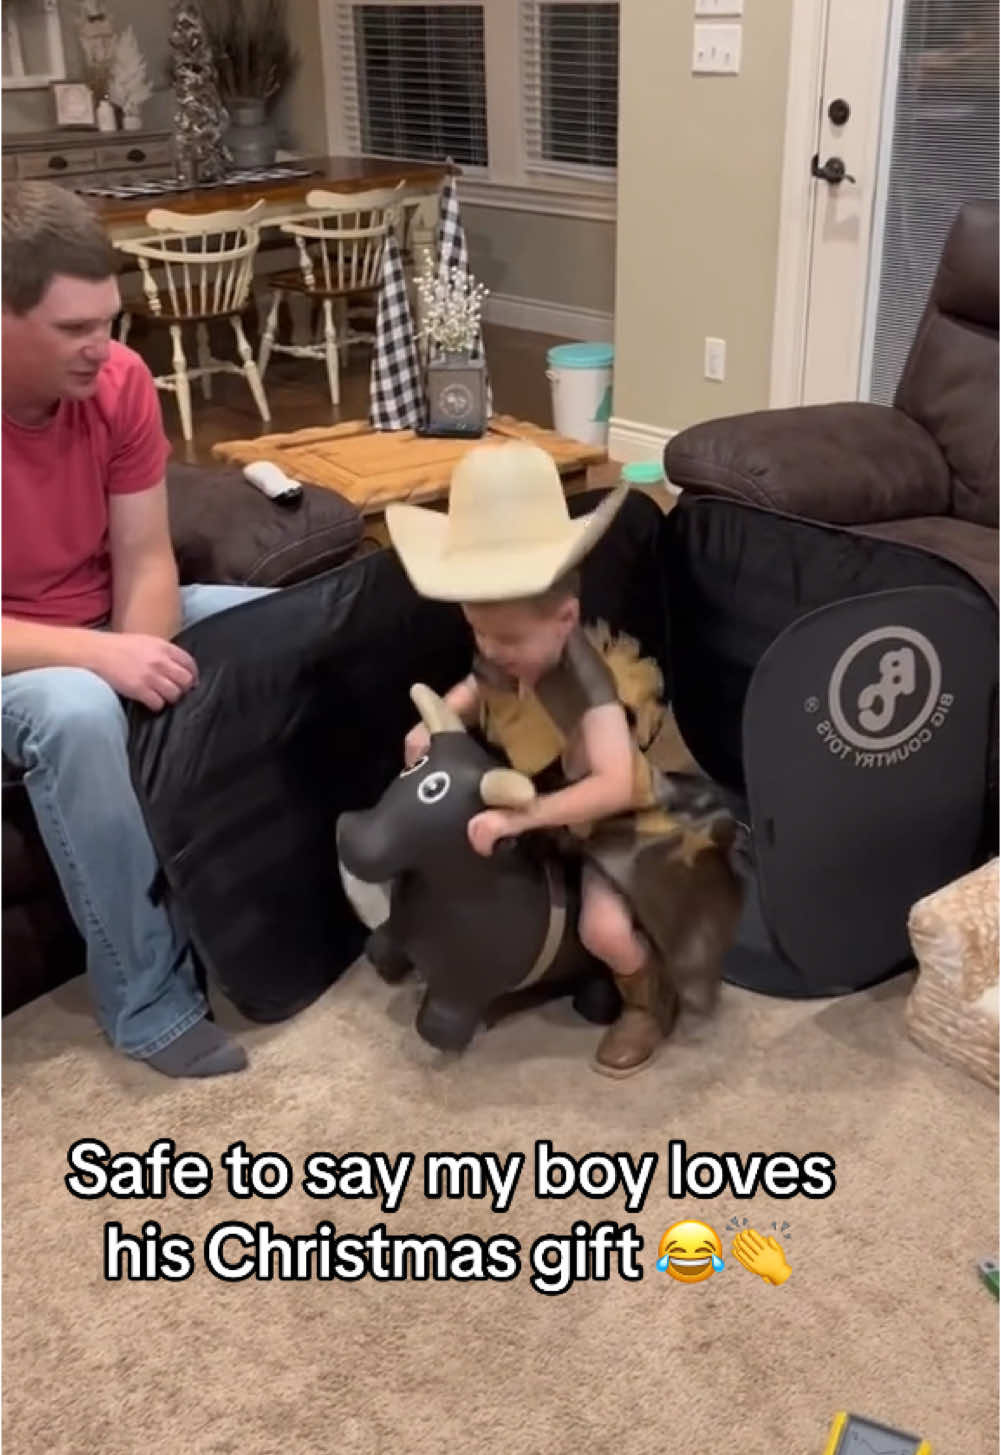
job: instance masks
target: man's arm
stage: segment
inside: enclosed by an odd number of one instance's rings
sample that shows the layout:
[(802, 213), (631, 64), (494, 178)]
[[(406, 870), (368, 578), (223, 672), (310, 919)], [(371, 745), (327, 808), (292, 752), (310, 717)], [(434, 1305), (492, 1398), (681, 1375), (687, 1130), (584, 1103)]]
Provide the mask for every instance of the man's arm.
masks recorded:
[(109, 495), (109, 538), (112, 580), (112, 631), (124, 633), (137, 633), (170, 639), (180, 628), (180, 599), (177, 568), (169, 533), (165, 481), (149, 489)]
[(31, 622), (5, 615), (2, 619), (2, 673), (6, 674), (39, 667), (70, 666), (94, 669), (98, 633), (90, 629)]
[(121, 696), (136, 699), (155, 712), (176, 701), (197, 681), (197, 665), (183, 649), (159, 636), (34, 623), (5, 615), (2, 619), (2, 670), (4, 675), (34, 668), (71, 667), (86, 669), (101, 677)]

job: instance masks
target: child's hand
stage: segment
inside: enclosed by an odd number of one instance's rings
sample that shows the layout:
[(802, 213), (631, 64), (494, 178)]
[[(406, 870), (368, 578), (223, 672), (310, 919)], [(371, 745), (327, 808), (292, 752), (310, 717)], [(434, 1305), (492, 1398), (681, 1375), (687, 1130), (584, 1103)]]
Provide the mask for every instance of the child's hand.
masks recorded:
[(422, 758), (428, 755), (430, 748), (430, 732), (423, 722), (416, 725), (406, 736), (404, 746), (405, 767), (411, 767)]
[(523, 826), (516, 814), (500, 810), (490, 809), (475, 815), (467, 824), (467, 832), (470, 843), (476, 852), (485, 857), (490, 857), (499, 839), (518, 836)]

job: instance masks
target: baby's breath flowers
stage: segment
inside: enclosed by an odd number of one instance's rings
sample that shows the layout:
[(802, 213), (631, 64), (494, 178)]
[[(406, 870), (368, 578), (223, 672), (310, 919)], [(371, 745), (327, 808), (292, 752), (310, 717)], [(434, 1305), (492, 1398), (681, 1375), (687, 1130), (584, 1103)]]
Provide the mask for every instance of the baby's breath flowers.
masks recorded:
[(465, 270), (453, 268), (445, 279), (437, 273), (431, 254), (427, 252), (424, 257), (423, 270), (416, 284), (421, 303), (421, 336), (442, 351), (471, 353), (480, 335), (482, 303), (489, 291)]

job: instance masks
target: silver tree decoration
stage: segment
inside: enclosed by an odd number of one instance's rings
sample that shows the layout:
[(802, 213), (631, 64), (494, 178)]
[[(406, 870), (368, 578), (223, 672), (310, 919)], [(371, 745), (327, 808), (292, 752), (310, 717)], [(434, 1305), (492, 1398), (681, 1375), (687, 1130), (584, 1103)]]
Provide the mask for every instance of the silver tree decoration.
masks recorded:
[(215, 63), (208, 40), (203, 16), (197, 0), (172, 0), (172, 22), (170, 34), (171, 60), (171, 75), (176, 101), (174, 120), (178, 154), (182, 164), (202, 180), (218, 180), (224, 174), (228, 159), (222, 138), (228, 123), (228, 116), (220, 100)]

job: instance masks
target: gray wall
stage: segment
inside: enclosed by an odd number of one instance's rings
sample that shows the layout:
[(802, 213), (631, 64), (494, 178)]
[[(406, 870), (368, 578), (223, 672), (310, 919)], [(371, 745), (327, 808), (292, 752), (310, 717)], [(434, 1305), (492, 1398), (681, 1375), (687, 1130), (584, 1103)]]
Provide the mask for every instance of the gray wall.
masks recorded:
[[(322, 71), (317, 0), (288, 0), (289, 27), (293, 43), (302, 57), (299, 73), (279, 102), (275, 115), (281, 147), (320, 154), (326, 151)], [(109, 8), (113, 24), (118, 32), (132, 24), (155, 92), (143, 111), (144, 127), (155, 130), (171, 130), (174, 100), (168, 77), (170, 16), (169, 0), (110, 0)], [(56, 125), (51, 93), (47, 90), (2, 91), (2, 124), (5, 135), (52, 129)], [(69, 79), (78, 79), (82, 75), (80, 51), (76, 33), (77, 0), (60, 0)]]
[[(143, 110), (144, 127), (151, 129), (169, 129), (174, 102), (166, 72), (168, 51), (169, 5), (163, 0), (113, 0), (110, 7), (112, 22), (119, 31), (132, 24), (155, 93)], [(50, 91), (45, 89), (28, 91), (4, 90), (2, 94), (2, 127), (5, 134), (50, 130), (55, 127), (55, 114)], [(60, 0), (68, 79), (82, 78), (81, 56), (76, 32), (77, 0)]]
[[(606, 313), (613, 312), (615, 296), (615, 223), (470, 206), (463, 208), (473, 272), (494, 292)], [(326, 152), (326, 108), (319, 22), (319, 0), (287, 0), (291, 38), (301, 57), (300, 71), (275, 110), (281, 147), (318, 156)], [(119, 30), (132, 23), (153, 84), (159, 88), (143, 110), (144, 127), (171, 130), (174, 103), (167, 76), (170, 7), (167, 0), (109, 0), (113, 22)], [(51, 94), (47, 91), (3, 91), (3, 131), (9, 134), (52, 129), (55, 122)], [(78, 0), (61, 0), (69, 78), (80, 76), (75, 24)]]
[(472, 271), (493, 292), (612, 314), (615, 296), (615, 222), (555, 217), (544, 214), (464, 205), (463, 212)]

